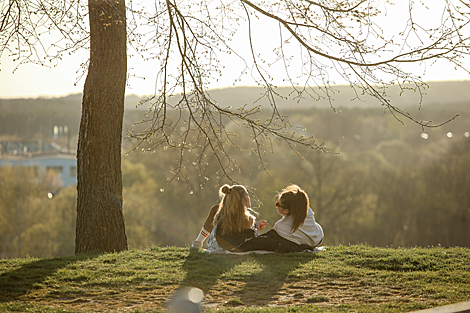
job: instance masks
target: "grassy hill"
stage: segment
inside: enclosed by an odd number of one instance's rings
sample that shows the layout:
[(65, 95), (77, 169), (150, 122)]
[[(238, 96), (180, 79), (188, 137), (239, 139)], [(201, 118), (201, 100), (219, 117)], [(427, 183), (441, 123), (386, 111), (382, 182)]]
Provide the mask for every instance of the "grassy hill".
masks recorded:
[(329, 246), (316, 254), (308, 253), (256, 255), (212, 255), (187, 248), (159, 247), (143, 250), (133, 250), (117, 254), (97, 254), (48, 259), (25, 258), (0, 260), (0, 312), (160, 312), (164, 310), (167, 302), (178, 288), (185, 286), (197, 287), (203, 290), (205, 307), (211, 312), (405, 312), (470, 300), (470, 248), (378, 248), (360, 245), (348, 246)]

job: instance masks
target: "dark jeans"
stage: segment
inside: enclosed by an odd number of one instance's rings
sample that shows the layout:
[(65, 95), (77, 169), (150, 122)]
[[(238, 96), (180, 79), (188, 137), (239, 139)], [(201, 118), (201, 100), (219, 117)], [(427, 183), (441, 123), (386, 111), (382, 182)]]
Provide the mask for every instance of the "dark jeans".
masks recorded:
[(280, 253), (295, 252), (300, 252), (306, 250), (314, 250), (314, 247), (304, 244), (297, 244), (282, 237), (278, 235), (275, 230), (271, 229), (266, 233), (257, 237), (255, 237), (244, 242), (232, 251), (243, 252), (258, 250), (273, 251)]
[(255, 231), (252, 229), (245, 229), (241, 232), (236, 233), (232, 234), (227, 234), (221, 235), (220, 227), (216, 227), (216, 239), (219, 246), (224, 249), (230, 251), (238, 251), (237, 248), (247, 241), (256, 238)]

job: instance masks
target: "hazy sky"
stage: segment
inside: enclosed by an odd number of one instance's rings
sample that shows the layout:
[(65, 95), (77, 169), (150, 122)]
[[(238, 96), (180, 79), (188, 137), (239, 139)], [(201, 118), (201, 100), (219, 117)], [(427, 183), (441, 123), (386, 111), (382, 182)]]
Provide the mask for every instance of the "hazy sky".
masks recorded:
[[(12, 98), (46, 96), (59, 96), (83, 91), (84, 78), (77, 80), (79, 75), (77, 72), (80, 68), (80, 64), (88, 59), (88, 51), (83, 51), (74, 55), (65, 57), (56, 67), (50, 68), (29, 64), (22, 65), (13, 73), (16, 65), (6, 53), (2, 56), (0, 67), (0, 98)], [(146, 79), (131, 76), (128, 81), (127, 94), (135, 93), (140, 95), (153, 93), (155, 88), (155, 78), (156, 64), (142, 62), (135, 58), (128, 59), (129, 72)], [(445, 62), (440, 62), (433, 65), (427, 64), (424, 79), (428, 81), (437, 80), (468, 80), (470, 75), (461, 70), (455, 70), (453, 66)], [(235, 64), (227, 60), (223, 76), (211, 85), (211, 88), (219, 88), (233, 85), (234, 79), (238, 77), (240, 64)], [(407, 18), (400, 12), (398, 7), (387, 7), (388, 22), (384, 18), (384, 26), (393, 29), (400, 19)], [(271, 69), (274, 77), (284, 77), (281, 67)], [(255, 83), (248, 76), (239, 84), (250, 85)], [(273, 25), (262, 24), (265, 28), (262, 33), (269, 33)], [(267, 40), (267, 36), (263, 36), (257, 39), (263, 47), (262, 40)], [(282, 80), (273, 82), (278, 85), (283, 85)], [(424, 67), (415, 68), (420, 74)], [(245, 42), (241, 40), (247, 36), (236, 39)], [(433, 19), (429, 16), (424, 17), (428, 19)]]

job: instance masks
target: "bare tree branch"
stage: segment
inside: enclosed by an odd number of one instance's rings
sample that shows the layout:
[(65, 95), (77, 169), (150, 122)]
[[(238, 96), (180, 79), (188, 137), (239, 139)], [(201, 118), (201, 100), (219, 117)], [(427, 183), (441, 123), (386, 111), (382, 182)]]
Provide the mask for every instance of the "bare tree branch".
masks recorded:
[[(456, 116), (444, 122), (433, 123), (418, 120), (397, 105), (387, 94), (388, 88), (395, 85), (402, 91), (413, 90), (420, 96), (417, 106), (421, 107), (426, 86), (419, 74), (413, 73), (409, 66), (427, 61), (448, 61), (450, 65), (469, 71), (464, 59), (469, 55), (470, 47), (469, 29), (470, 25), (468, 2), (458, 0), (442, 0), (437, 8), (441, 19), (433, 25), (427, 25), (415, 15), (416, 10), (431, 11), (425, 4), (409, 1), (401, 13), (409, 16), (394, 34), (386, 33), (381, 26), (383, 14), (379, 8), (389, 6), (388, 1), (373, 0), (327, 1), (299, 0), (286, 0), (271, 2), (256, 0), (214, 0), (192, 1), (155, 0), (154, 6), (143, 6), (138, 2), (130, 2), (128, 9), (128, 51), (146, 60), (157, 61), (155, 89), (152, 97), (143, 102), (149, 108), (146, 115), (127, 136), (137, 141), (136, 149), (141, 148), (145, 151), (173, 148), (180, 152), (180, 158), (175, 161), (172, 178), (179, 177), (186, 179), (184, 166), (194, 164), (203, 170), (209, 158), (221, 168), (221, 177), (233, 180), (231, 172), (239, 169), (237, 160), (232, 156), (233, 150), (256, 154), (261, 168), (267, 169), (263, 155), (273, 152), (273, 144), (282, 143), (297, 153), (300, 146), (323, 151), (326, 146), (317, 143), (312, 134), (300, 126), (292, 125), (289, 120), (278, 108), (279, 99), (290, 99), (294, 103), (300, 101), (327, 99), (334, 111), (335, 79), (349, 84), (358, 100), (367, 95), (372, 97), (398, 120), (405, 118), (423, 127), (438, 127), (453, 120)], [(60, 60), (62, 54), (88, 48), (88, 27), (82, 22), (87, 15), (80, 0), (46, 1), (24, 1), (10, 0), (0, 4), (0, 55), (7, 53), (20, 63), (31, 62), (43, 65)], [(211, 83), (227, 73), (227, 56), (239, 63), (237, 83), (241, 77), (249, 76), (265, 90), (251, 103), (242, 103), (235, 108), (225, 106), (222, 99), (214, 99), (210, 91)], [(268, 67), (283, 64), (286, 84), (292, 86), (292, 92), (287, 96), (280, 94), (273, 83), (273, 74)], [(256, 37), (262, 21), (263, 25), (277, 25), (279, 31), (263, 31), (273, 44), (272, 55), (266, 55)], [(248, 51), (232, 41), (237, 33), (247, 30), (244, 36)], [(41, 38), (57, 31), (61, 39), (48, 45)], [(194, 160), (189, 160), (185, 152), (194, 150), (200, 152)]]

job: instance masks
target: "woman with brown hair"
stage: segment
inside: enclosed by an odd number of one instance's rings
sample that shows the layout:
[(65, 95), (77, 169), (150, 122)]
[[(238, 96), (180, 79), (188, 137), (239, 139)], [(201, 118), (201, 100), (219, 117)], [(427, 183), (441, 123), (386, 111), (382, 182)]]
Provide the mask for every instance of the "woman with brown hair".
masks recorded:
[(283, 189), (280, 193), (276, 205), (278, 213), (283, 217), (275, 223), (273, 228), (278, 235), (297, 244), (305, 244), (314, 247), (318, 246), (322, 242), (324, 234), (321, 226), (315, 221), (314, 214), (309, 205), (309, 199), (307, 193), (298, 186), (293, 184)]

